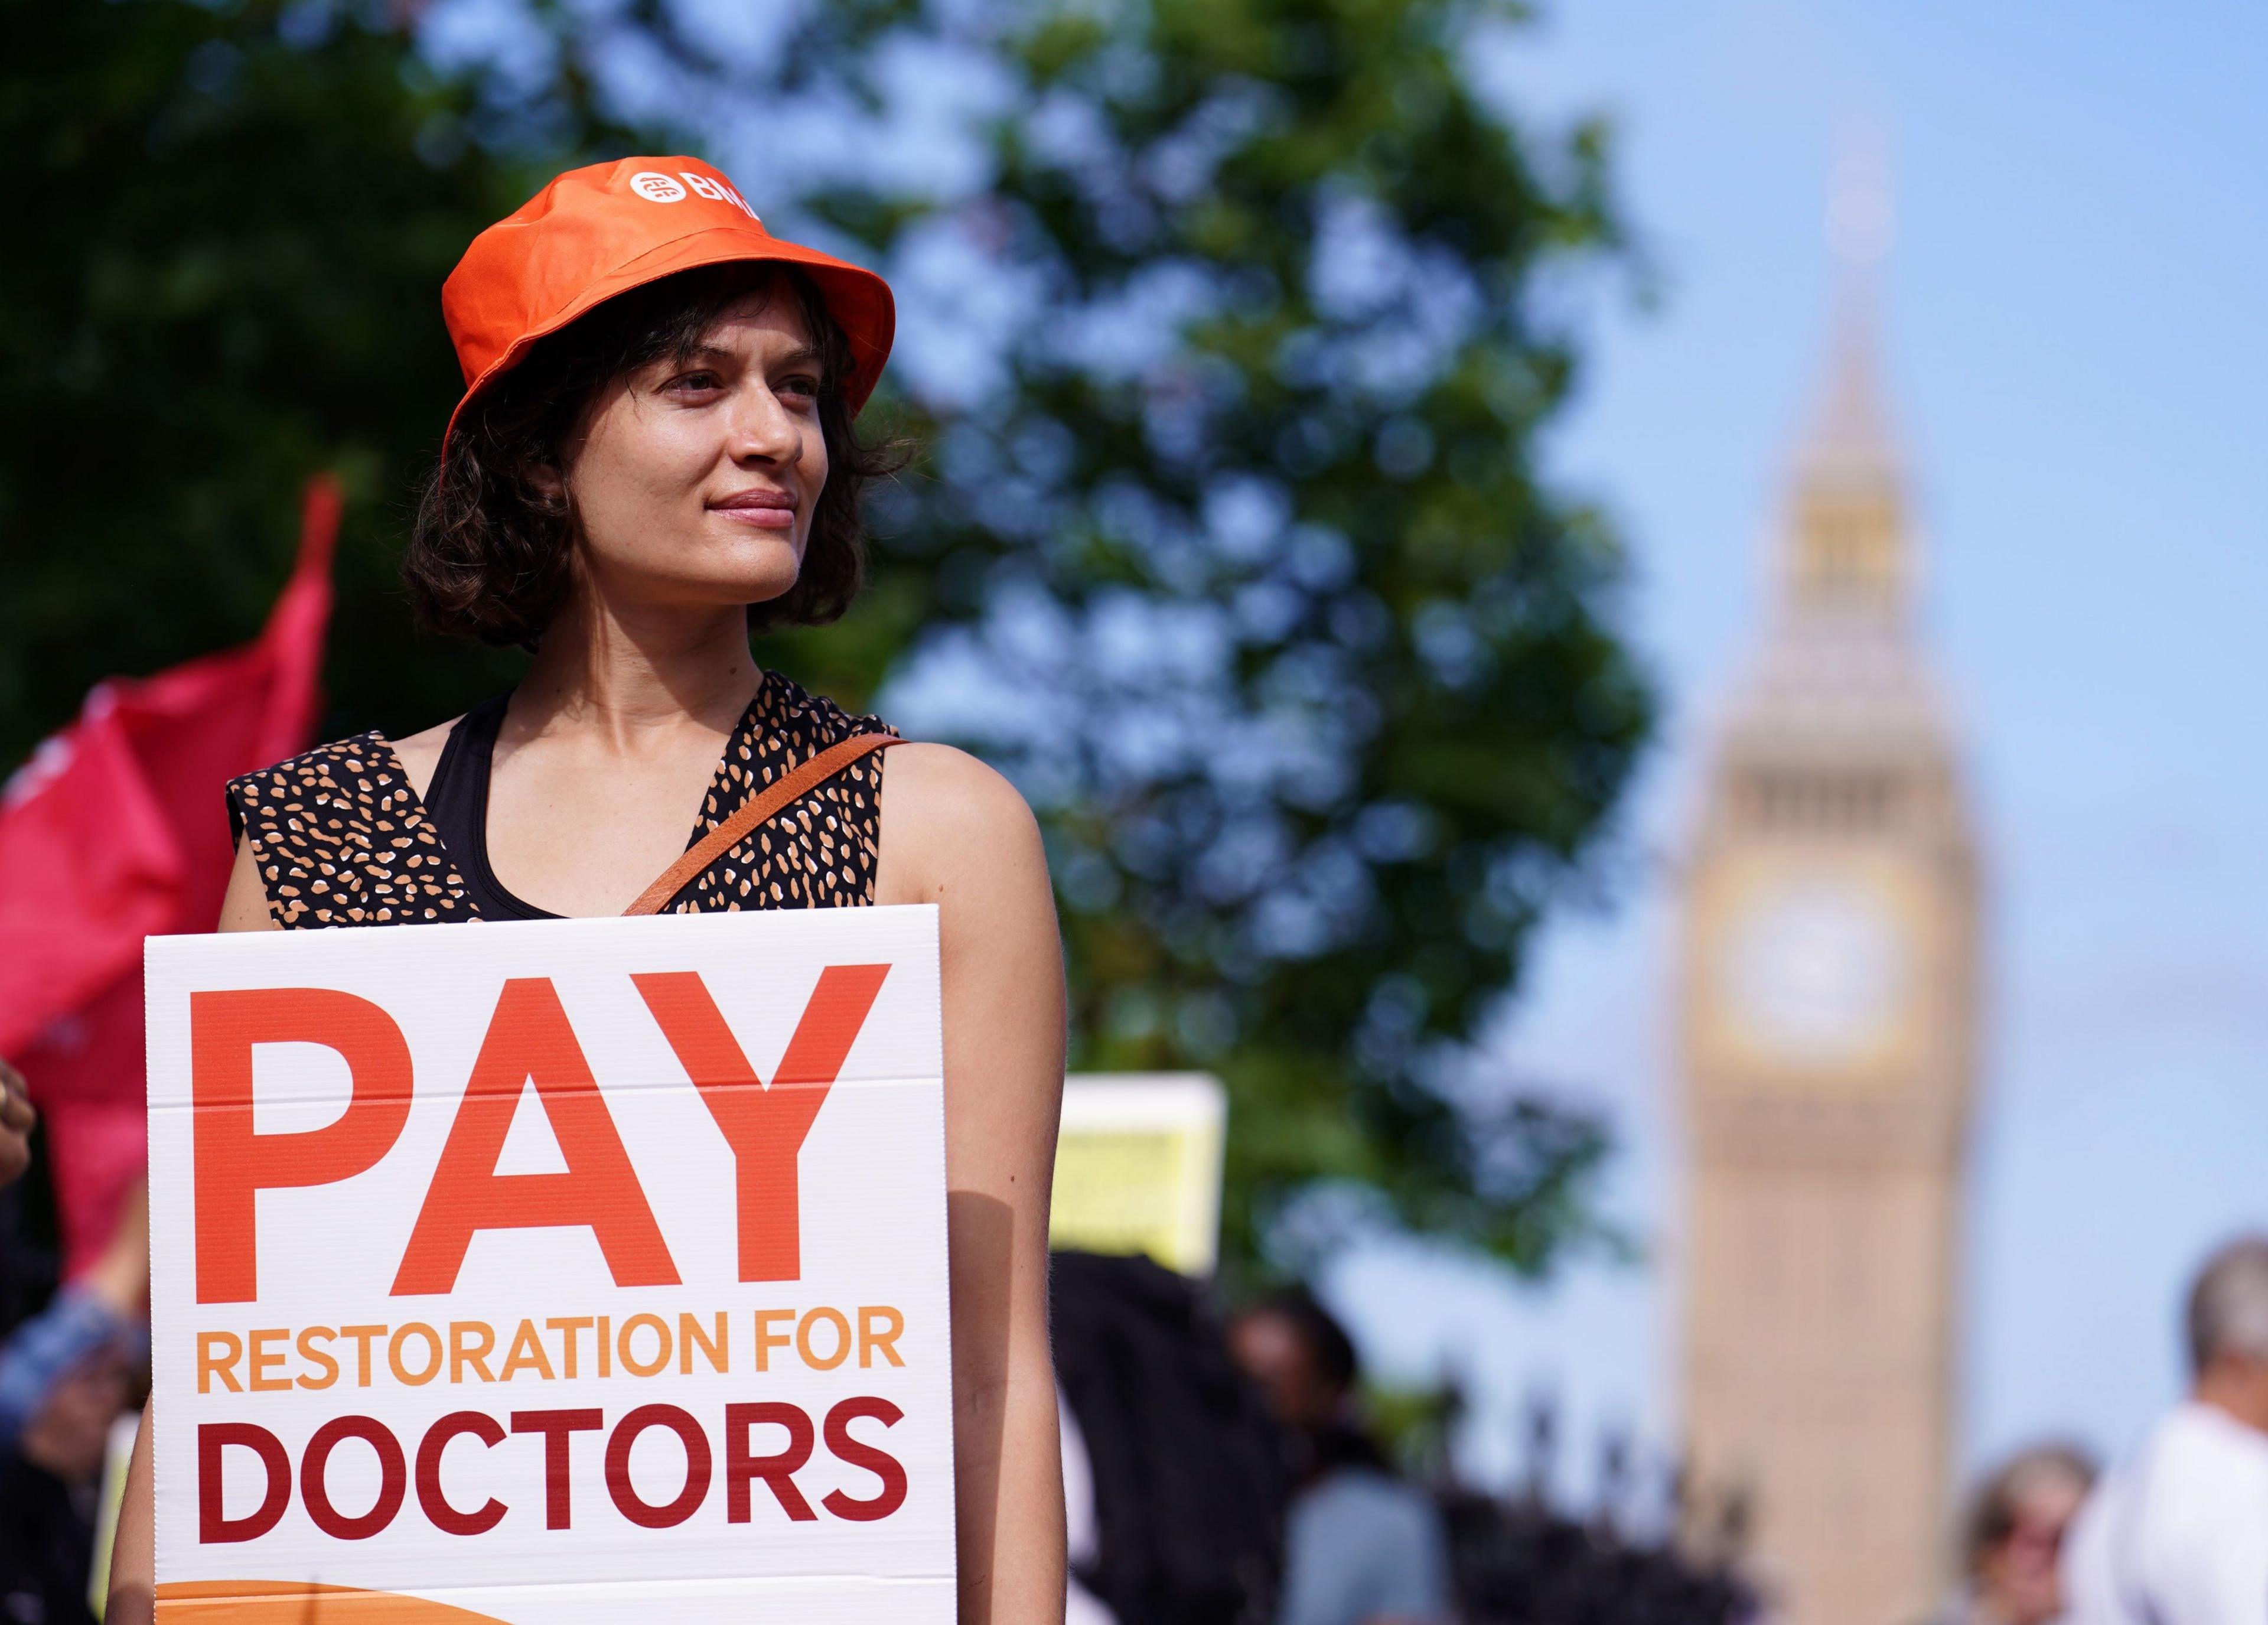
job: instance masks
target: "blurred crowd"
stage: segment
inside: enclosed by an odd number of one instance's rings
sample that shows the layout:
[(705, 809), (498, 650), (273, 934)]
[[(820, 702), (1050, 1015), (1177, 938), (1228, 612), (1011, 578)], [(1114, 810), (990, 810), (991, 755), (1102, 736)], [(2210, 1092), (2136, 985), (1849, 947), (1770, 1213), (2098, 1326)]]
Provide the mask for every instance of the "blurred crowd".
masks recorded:
[(1989, 1474), (1973, 1496), (1962, 1532), (1962, 1578), (1932, 1625), (2250, 1625), (2268, 1619), (2268, 1238), (2245, 1237), (2221, 1247), (2200, 1268), (2189, 1292), (2183, 1326), (2191, 1372), (2190, 1392), (2159, 1421), (2133, 1456), (2103, 1474), (2086, 1451), (2070, 1444), (2049, 1444), (2022, 1451)]
[[(1771, 1618), (1771, 1600), (1746, 1584), (1732, 1546), (1631, 1533), (1606, 1518), (1556, 1512), (1535, 1492), (1502, 1499), (1457, 1484), (1442, 1466), (1412, 1475), (1366, 1425), (1356, 1345), (1321, 1302), (1294, 1288), (1219, 1312), (1207, 1288), (1143, 1259), (1059, 1252), (1055, 1257), (1056, 1325), (1073, 1570), (1069, 1625), (1719, 1625)], [(2080, 1447), (2055, 1442), (2021, 1451), (1985, 1475), (1967, 1503), (1956, 1540), (1959, 1580), (1929, 1625), (2268, 1625), (2268, 1238), (2243, 1237), (2216, 1251), (2197, 1274), (2184, 1315), (2191, 1385), (2131, 1459), (2105, 1472)], [(147, 1388), (147, 1191), (130, 1193), (107, 1248), (65, 1281), (43, 1138), (18, 1075), (0, 1062), (0, 1618), (17, 1625), (92, 1620), (102, 1565), (96, 1544), (107, 1462), (117, 1462)]]
[(1065, 1474), (1074, 1578), (1069, 1625), (1726, 1625), (1756, 1616), (1756, 1601), (1721, 1554), (1705, 1556), (1681, 1547), (1667, 1529), (1649, 1536), (1597, 1512), (1580, 1518), (1552, 1508), (1534, 1488), (1504, 1498), (1458, 1484), (1441, 1454), (1413, 1474), (1367, 1425), (1357, 1349), (1341, 1324), (1306, 1289), (1283, 1289), (1218, 1315), (1206, 1289), (1144, 1259), (1058, 1252), (1054, 1261), (1057, 1362), (1064, 1400)]
[(119, 1421), (132, 1416), (146, 1392), (149, 1269), (146, 1186), (129, 1193), (108, 1244), (72, 1280), (62, 1280), (62, 1252), (44, 1136), (14, 1068), (0, 1060), (0, 1619), (29, 1625), (89, 1619), (98, 1565), (94, 1547), (99, 1486)]

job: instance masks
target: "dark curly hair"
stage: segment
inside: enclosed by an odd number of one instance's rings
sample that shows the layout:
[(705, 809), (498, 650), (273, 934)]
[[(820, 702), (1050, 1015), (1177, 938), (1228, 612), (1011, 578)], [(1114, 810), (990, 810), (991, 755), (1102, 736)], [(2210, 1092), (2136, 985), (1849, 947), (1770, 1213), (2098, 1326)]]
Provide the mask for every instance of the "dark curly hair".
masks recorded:
[(533, 648), (572, 589), (575, 519), (570, 498), (543, 492), (529, 476), (534, 467), (564, 467), (564, 450), (591, 400), (611, 381), (665, 357), (684, 360), (727, 310), (743, 298), (784, 292), (793, 300), (821, 354), (822, 377), (817, 410), (829, 470), (814, 507), (805, 556), (795, 586), (779, 598), (749, 606), (750, 630), (831, 622), (848, 609), (864, 583), (865, 550), (860, 509), (865, 486), (903, 466), (902, 445), (861, 440), (839, 385), (853, 367), (847, 339), (812, 278), (797, 267), (763, 262), (738, 262), (687, 270), (623, 293), (540, 341), (460, 414), (439, 467), (423, 492), (401, 570), (422, 621), (432, 630), (497, 646)]

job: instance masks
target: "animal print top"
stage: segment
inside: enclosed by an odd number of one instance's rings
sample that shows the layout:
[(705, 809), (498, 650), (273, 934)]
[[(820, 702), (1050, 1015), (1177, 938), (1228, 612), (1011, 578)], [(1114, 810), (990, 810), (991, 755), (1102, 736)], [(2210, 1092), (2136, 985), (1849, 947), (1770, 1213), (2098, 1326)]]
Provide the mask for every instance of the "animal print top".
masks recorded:
[[(319, 747), (228, 784), (232, 831), (250, 843), (273, 914), (285, 928), (458, 921), (482, 918), (390, 743), (374, 732)], [(784, 808), (687, 884), (664, 912), (689, 912), (872, 904), (879, 846), (881, 751), (863, 757)], [(822, 750), (858, 733), (893, 732), (873, 716), (856, 716), (770, 671), (727, 744), (687, 846), (695, 844), (765, 786)]]

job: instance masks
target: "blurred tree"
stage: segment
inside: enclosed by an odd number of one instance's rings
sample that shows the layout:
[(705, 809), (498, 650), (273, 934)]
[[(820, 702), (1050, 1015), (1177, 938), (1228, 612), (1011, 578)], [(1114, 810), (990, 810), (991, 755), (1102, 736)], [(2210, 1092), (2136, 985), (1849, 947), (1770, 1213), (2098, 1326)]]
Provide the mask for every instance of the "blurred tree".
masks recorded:
[(550, 171), (591, 148), (627, 149), (565, 71), (523, 86), (494, 71), (436, 71), (385, 7), (252, 0), (123, 0), (62, 4), (0, 0), (1, 212), (14, 222), (0, 282), (0, 768), (69, 717), (98, 678), (151, 670), (252, 635), (281, 582), (291, 552), (300, 482), (320, 467), (339, 469), (350, 491), (330, 662), (331, 731), (422, 726), (497, 688), (512, 662), (438, 645), (409, 656), (409, 617), (394, 572), (399, 539), (460, 380), (438, 308), (439, 284), (473, 233), (519, 203)]
[[(815, 0), (757, 50), (729, 47), (726, 9), (675, 0), (490, 7), (530, 48), (444, 70), (378, 0), (1, 0), (0, 127), (18, 157), (0, 183), (26, 252), (0, 261), (0, 764), (17, 758), (108, 672), (145, 670), (250, 634), (282, 574), (298, 480), (335, 466), (350, 490), (327, 730), (419, 728), (510, 680), (512, 657), (411, 642), (393, 558), (458, 380), (437, 313), (438, 286), (467, 240), (562, 166), (637, 147), (608, 108), (754, 145), (740, 176), (752, 196), (818, 216), (894, 274), (917, 323), (966, 341), (956, 366), (909, 351), (884, 410), (929, 449), (885, 506), (876, 590), (843, 626), (775, 640), (764, 654), (856, 705), (882, 683), (1015, 774), (1044, 817), (1064, 908), (1079, 1066), (1217, 1069), (1234, 1091), (1226, 1243), (1244, 1264), (1346, 1193), (1394, 1220), (1539, 1268), (1580, 1224), (1602, 1128), (1460, 1065), (1463, 1047), (1515, 981), (1532, 922), (1585, 867), (1648, 728), (1648, 695), (1610, 624), (1620, 556), (1597, 519), (1539, 485), (1535, 443), (1571, 387), (1574, 347), (1544, 314), (1547, 283), (1618, 248), (1599, 131), (1536, 139), (1477, 100), (1459, 65), (1476, 31), (1519, 16), (1490, 0)], [(915, 101), (925, 60), (990, 88), (974, 129), (983, 176), (944, 198), (878, 179), (854, 125)], [(794, 108), (821, 109), (827, 136), (783, 173)]]
[[(903, 297), (960, 341), (945, 364), (908, 350), (897, 385), (927, 459), (885, 516), (885, 594), (856, 624), (894, 654), (922, 627), (910, 698), (947, 689), (964, 703), (929, 714), (1015, 775), (1045, 820), (1071, 959), (1077, 1066), (1218, 1070), (1233, 1089), (1227, 1250), (1249, 1264), (1268, 1238), (1329, 1237), (1351, 1209), (1476, 1245), (1531, 1269), (1583, 1224), (1584, 1181), (1604, 1149), (1601, 1125), (1475, 1072), (1469, 1042), (1516, 981), (1531, 926), (1585, 868), (1650, 727), (1650, 694), (1609, 620), (1623, 559), (1600, 520), (1538, 483), (1537, 437), (1567, 398), (1576, 354), (1546, 295), (1571, 270), (1620, 252), (1600, 128), (1549, 139), (1521, 132), (1476, 95), (1461, 64), (1483, 33), (1525, 15), (1503, 0), (828, 1), (757, 53), (731, 51), (660, 0), (630, 11), (709, 85), (758, 86), (746, 178), (775, 204), (798, 186), (771, 155), (792, 98), (870, 113), (876, 135), (840, 150), (885, 150), (902, 101), (961, 70), (990, 88), (974, 116), (984, 177), (949, 196), (842, 167), (798, 201), (892, 269)], [(831, 631), (792, 641), (784, 653), (851, 680), (862, 639)]]

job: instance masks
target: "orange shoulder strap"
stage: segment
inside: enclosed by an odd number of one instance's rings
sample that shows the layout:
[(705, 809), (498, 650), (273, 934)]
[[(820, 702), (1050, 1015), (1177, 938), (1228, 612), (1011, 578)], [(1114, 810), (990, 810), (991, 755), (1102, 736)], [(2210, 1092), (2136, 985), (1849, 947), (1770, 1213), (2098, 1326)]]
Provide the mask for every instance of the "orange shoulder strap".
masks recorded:
[(758, 793), (688, 851), (649, 886), (623, 912), (628, 916), (657, 914), (668, 905), (681, 890), (759, 826), (820, 784), (869, 754), (905, 742), (889, 735), (863, 734), (846, 739), (814, 756)]

